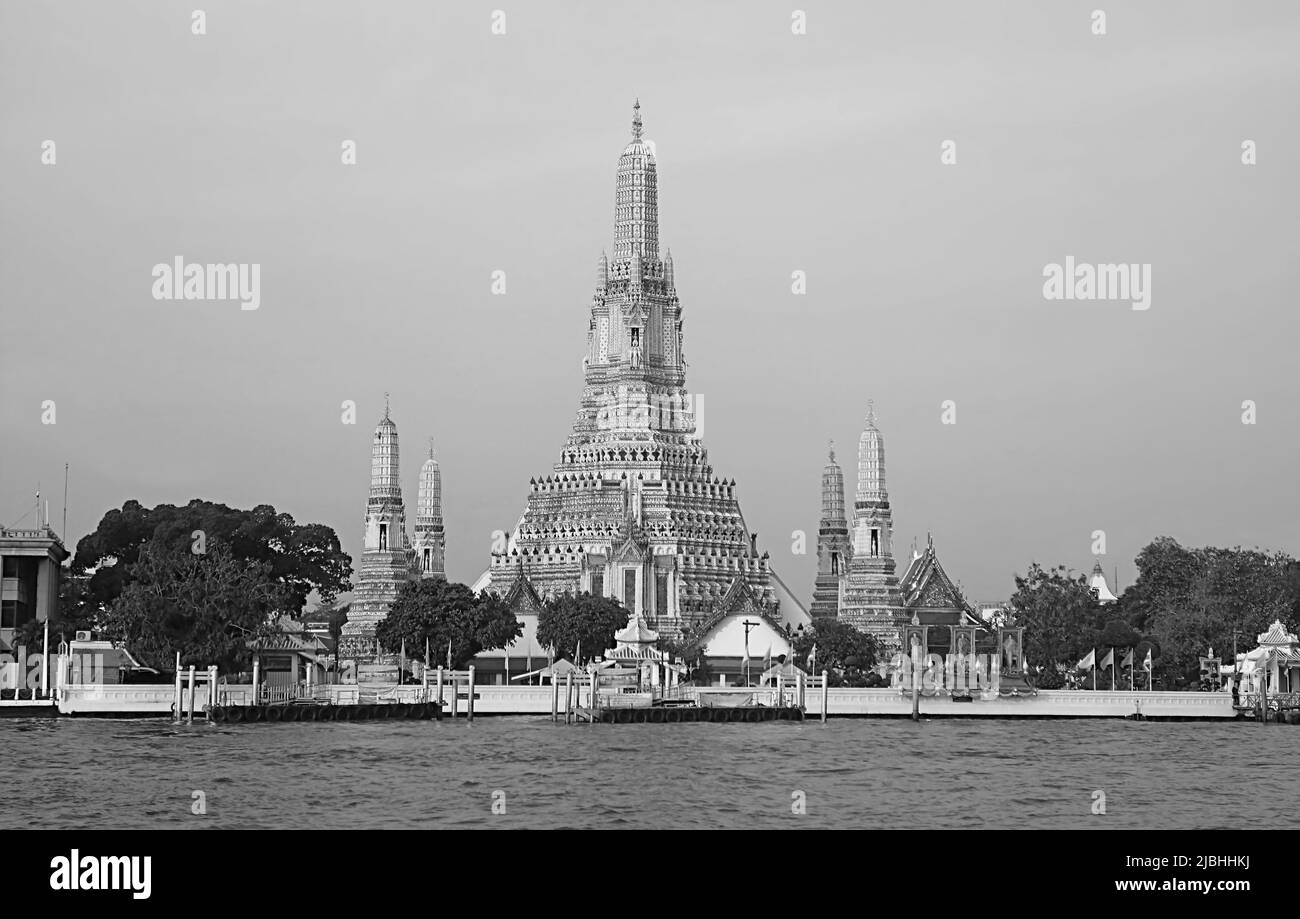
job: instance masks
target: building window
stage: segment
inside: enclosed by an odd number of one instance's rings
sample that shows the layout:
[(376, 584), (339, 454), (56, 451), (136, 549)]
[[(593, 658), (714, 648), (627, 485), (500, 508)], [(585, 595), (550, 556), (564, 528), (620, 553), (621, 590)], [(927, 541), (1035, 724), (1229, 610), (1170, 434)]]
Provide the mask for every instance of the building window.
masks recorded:
[(423, 568), (424, 571), (430, 571), (432, 567), (432, 555), (430, 547), (423, 550), (424, 563)]
[(873, 557), (879, 557), (880, 553), (879, 540), (879, 529), (875, 528), (871, 529), (870, 546), (870, 555)]
[(655, 610), (656, 616), (665, 616), (669, 615), (668, 585), (668, 571), (664, 569), (656, 569), (656, 587)]
[(596, 596), (603, 596), (604, 589), (603, 582), (603, 570), (594, 570), (591, 575), (591, 593)]
[(837, 576), (840, 572), (840, 554), (837, 552), (832, 552), (831, 557), (831, 573)]
[(388, 546), (388, 525), (382, 522), (379, 526), (379, 549), (382, 551), (387, 550)]
[(17, 601), (6, 600), (0, 603), (0, 628), (12, 629), (17, 627)]
[(625, 569), (624, 574), (624, 606), (630, 611), (635, 612), (636, 606), (636, 573), (635, 569)]

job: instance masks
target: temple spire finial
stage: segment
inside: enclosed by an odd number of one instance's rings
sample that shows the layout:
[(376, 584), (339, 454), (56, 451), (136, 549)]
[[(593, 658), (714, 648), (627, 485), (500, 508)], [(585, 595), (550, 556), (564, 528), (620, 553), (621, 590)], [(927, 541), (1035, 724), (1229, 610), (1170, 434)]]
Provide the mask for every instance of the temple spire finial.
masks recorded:
[(429, 454), (429, 459), (436, 459), (435, 455), (434, 438), (430, 437), (428, 440)]
[(385, 393), (385, 419), (389, 419), (389, 393), (387, 390)]
[(828, 439), (828, 454), (829, 460), (832, 464), (836, 461), (834, 443), (833, 437), (832, 439)]
[(877, 425), (877, 420), (874, 408), (874, 400), (869, 398), (867, 409), (866, 424), (869, 429), (876, 429)]
[(642, 123), (640, 111), (639, 96), (634, 103), (634, 113), (632, 127), (632, 136), (634, 140), (640, 140), (642, 136)]

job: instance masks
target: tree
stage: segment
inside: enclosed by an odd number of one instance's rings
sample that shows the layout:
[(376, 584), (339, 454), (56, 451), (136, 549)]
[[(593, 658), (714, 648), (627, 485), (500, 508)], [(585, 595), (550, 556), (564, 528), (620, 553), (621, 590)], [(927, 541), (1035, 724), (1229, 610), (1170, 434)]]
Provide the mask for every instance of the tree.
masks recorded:
[(235, 557), (224, 541), (209, 541), (204, 555), (176, 551), (160, 544), (146, 543), (131, 566), (129, 584), (103, 617), (103, 627), (110, 637), (122, 641), (139, 661), (156, 669), (170, 671), (175, 667), (175, 653), (180, 652), (182, 666), (206, 667), (215, 664), (227, 671), (242, 670), (248, 658), (247, 641), (268, 634), (279, 610), (284, 607), (287, 588), (266, 577), (265, 564)]
[(1105, 609), (1091, 590), (1084, 574), (1075, 575), (1063, 565), (1044, 570), (1038, 563), (1033, 563), (1025, 576), (1015, 578), (1016, 591), (1009, 600), (1011, 625), (1024, 627), (1024, 650), (1026, 659), (1052, 673), (1057, 662), (1073, 666), (1093, 647), (1096, 634), (1101, 630)]
[[(427, 578), (408, 582), (402, 586), (388, 615), (378, 626), (375, 637), (388, 652), (398, 652), (405, 642), (406, 655), (433, 667), (443, 662), (450, 642), (452, 669), (463, 669), (479, 652), (505, 647), (522, 633), (522, 625), (499, 595), (490, 592), (477, 597), (469, 586), (437, 578)], [(426, 639), (432, 660), (425, 661)]]
[[(537, 640), (543, 645), (551, 648), (557, 658), (568, 658), (580, 665), (614, 647), (615, 633), (626, 626), (630, 618), (629, 611), (615, 599), (595, 596), (589, 593), (564, 593), (548, 600), (539, 614)], [(580, 645), (582, 660), (574, 659)]]
[(1142, 549), (1136, 560), (1140, 576), (1122, 598), (1121, 609), (1127, 620), (1155, 643), (1161, 653), (1153, 654), (1154, 684), (1176, 689), (1199, 684), (1199, 660), (1212, 646), (1228, 657), (1235, 645), (1248, 647), (1276, 618), (1293, 627), (1296, 615), (1295, 560), (1283, 553), (1268, 554), (1259, 550), (1207, 548), (1188, 549), (1168, 537), (1160, 537)]
[(80, 539), (72, 563), (72, 573), (80, 576), (92, 571), (78, 615), (83, 620), (108, 609), (131, 583), (133, 567), (147, 543), (174, 553), (189, 552), (197, 545), (210, 546), (214, 540), (224, 542), (233, 558), (265, 565), (266, 578), (286, 587), (284, 611), (299, 616), (314, 589), (326, 603), (351, 588), (351, 562), (332, 528), (321, 524), (297, 524), (289, 514), (278, 513), (271, 505), (259, 505), (250, 510), (242, 510), (194, 498), (184, 508), (163, 504), (149, 510), (133, 499), (104, 515), (95, 531)]
[(795, 638), (794, 662), (807, 671), (812, 647), (816, 644), (816, 669), (827, 671), (830, 685), (866, 686), (871, 681), (869, 677), (879, 658), (880, 649), (875, 637), (833, 617), (822, 617), (813, 620), (811, 629)]
[(1101, 648), (1116, 648), (1125, 649), (1134, 647), (1141, 639), (1141, 635), (1122, 619), (1112, 619), (1106, 623), (1105, 627), (1099, 632), (1095, 640), (1095, 645)]

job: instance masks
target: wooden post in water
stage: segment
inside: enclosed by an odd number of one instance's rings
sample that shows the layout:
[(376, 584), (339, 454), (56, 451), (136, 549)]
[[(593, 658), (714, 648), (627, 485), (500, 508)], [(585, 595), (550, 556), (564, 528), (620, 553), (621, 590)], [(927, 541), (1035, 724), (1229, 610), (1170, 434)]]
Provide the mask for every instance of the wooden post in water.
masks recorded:
[(180, 661), (180, 652), (176, 652), (175, 677), (174, 693), (173, 720), (174, 723), (179, 723), (182, 718), (183, 699), (182, 680), (182, 675)]
[(828, 716), (828, 684), (827, 671), (823, 668), (822, 675), (822, 681), (821, 719), (824, 724)]
[(777, 687), (777, 707), (784, 707), (784, 696), (783, 675), (778, 674), (776, 679)]
[(443, 694), (443, 668), (440, 664), (437, 668), (436, 677), (437, 709), (441, 717), (444, 697)]
[(592, 670), (591, 674), (589, 707), (590, 713), (589, 723), (594, 723), (597, 704), (598, 671)]
[(573, 685), (573, 674), (571, 670), (566, 674), (565, 725), (571, 724), (573, 701), (572, 695)]
[(1267, 672), (1266, 669), (1260, 673), (1259, 684), (1260, 689), (1259, 696), (1259, 706), (1260, 704), (1259, 719), (1262, 724), (1267, 725), (1268, 717), (1267, 686)]
[(208, 669), (208, 700), (207, 717), (210, 722), (212, 719), (212, 708), (218, 704), (218, 692), (217, 687), (218, 673), (216, 665), (210, 665)]
[(472, 664), (468, 669), (468, 686), (467, 709), (467, 717), (468, 721), (472, 722), (474, 714), (475, 673), (475, 669)]
[(553, 723), (558, 723), (558, 718), (559, 690), (559, 685), (555, 678), (553, 670), (550, 676), (552, 688), (552, 719)]
[(913, 722), (919, 722), (920, 672), (919, 652), (920, 648), (919, 642), (914, 642), (912, 646), (911, 662), (912, 698), (912, 718)]
[(260, 701), (259, 696), (259, 668), (260, 658), (255, 655), (253, 661), (252, 692), (252, 696), (251, 705), (258, 705)]
[(193, 720), (195, 703), (195, 665), (190, 665), (188, 673), (188, 696), (189, 702), (188, 707), (187, 724), (192, 724)]

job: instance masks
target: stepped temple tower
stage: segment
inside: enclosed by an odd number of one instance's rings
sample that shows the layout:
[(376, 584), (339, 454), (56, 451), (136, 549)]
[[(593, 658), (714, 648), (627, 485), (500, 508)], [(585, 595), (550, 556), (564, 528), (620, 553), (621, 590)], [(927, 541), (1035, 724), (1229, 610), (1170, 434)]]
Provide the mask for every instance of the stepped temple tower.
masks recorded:
[(445, 544), (441, 499), (441, 475), (431, 441), (428, 458), (421, 469), (418, 492), (414, 542), (414, 548), (421, 578), (445, 578), (444, 550)]
[(632, 135), (617, 161), (612, 257), (600, 255), (590, 304), (582, 397), (571, 432), (550, 475), (530, 481), (525, 513), (476, 586), (501, 592), (519, 609), (563, 592), (587, 592), (616, 598), (665, 637), (679, 637), (688, 627), (698, 642), (732, 614), (759, 617), (776, 629), (784, 629), (788, 616), (807, 616), (771, 572), (768, 555), (760, 552), (738, 506), (735, 481), (716, 475), (696, 425), (700, 403), (687, 392), (683, 321), (671, 253), (659, 249), (657, 164), (652, 146), (644, 140), (639, 102), (634, 108)]
[(818, 569), (810, 612), (813, 617), (836, 616), (840, 599), (840, 584), (852, 553), (845, 513), (844, 484), (843, 473), (835, 458), (833, 441), (829, 446), (827, 463), (822, 475), (822, 512), (818, 533)]
[(376, 627), (387, 615), (400, 587), (411, 578), (416, 559), (407, 534), (399, 470), (399, 448), (397, 428), (391, 418), (386, 404), (384, 417), (375, 429), (372, 445), (371, 480), (365, 520), (365, 533), (358, 580), (340, 641), (339, 658), (372, 658), (380, 654), (375, 638)]
[[(901, 648), (903, 629), (914, 621), (925, 626), (980, 626), (980, 620), (938, 562), (932, 538), (923, 553), (913, 549), (911, 560), (901, 579), (897, 576), (893, 548), (893, 519), (886, 484), (884, 443), (872, 402), (868, 402), (866, 422), (859, 442), (858, 475), (851, 542), (843, 534), (843, 482), (833, 458), (823, 473), (823, 517), (819, 537), (819, 568), (814, 590), (814, 615), (835, 615), (857, 628), (877, 637), (888, 652)], [(847, 542), (848, 566), (840, 564), (838, 577), (834, 576), (832, 564), (837, 554), (844, 551)]]

